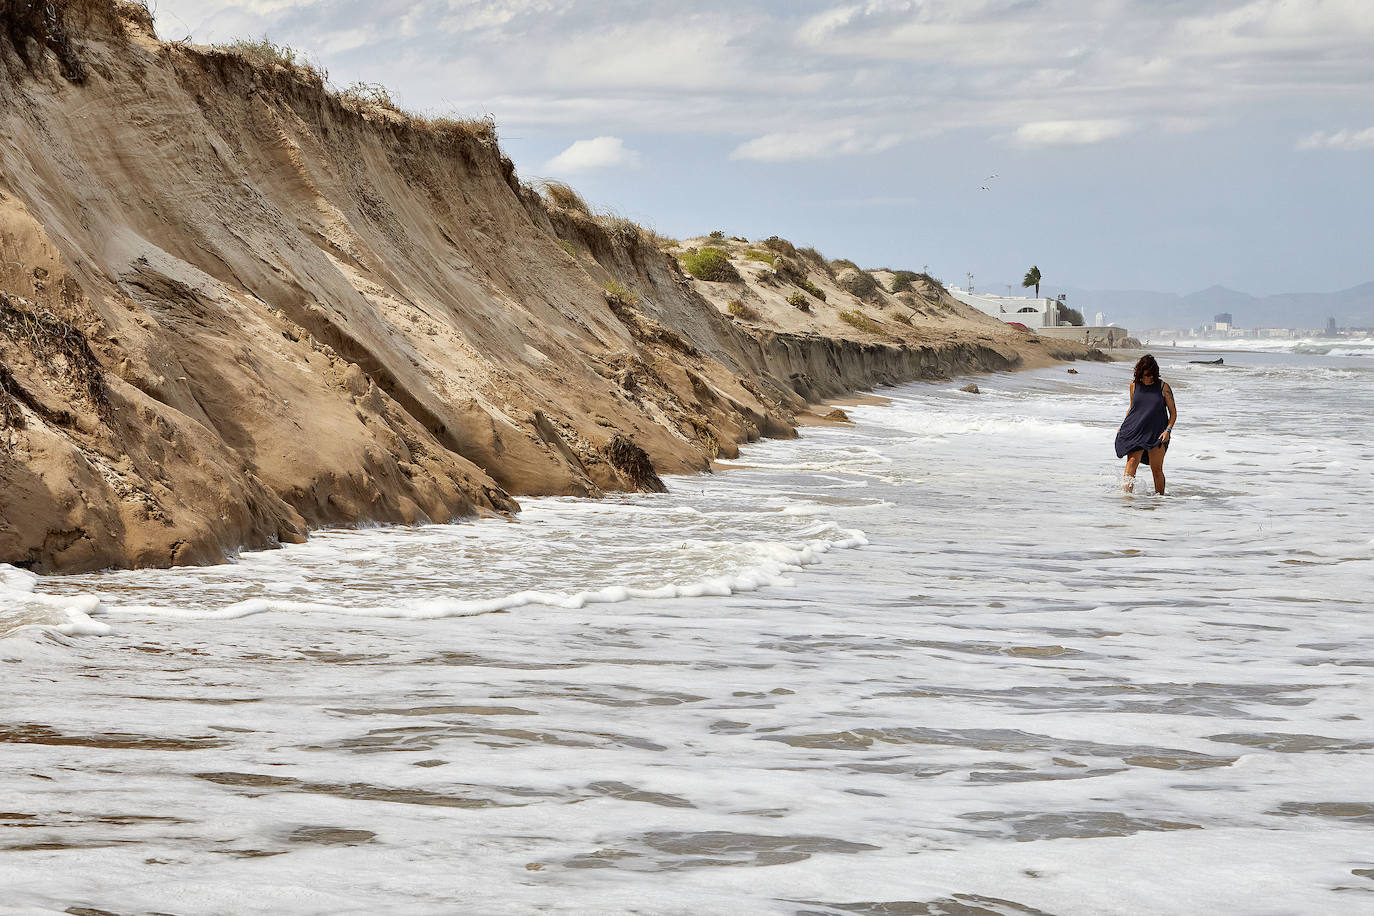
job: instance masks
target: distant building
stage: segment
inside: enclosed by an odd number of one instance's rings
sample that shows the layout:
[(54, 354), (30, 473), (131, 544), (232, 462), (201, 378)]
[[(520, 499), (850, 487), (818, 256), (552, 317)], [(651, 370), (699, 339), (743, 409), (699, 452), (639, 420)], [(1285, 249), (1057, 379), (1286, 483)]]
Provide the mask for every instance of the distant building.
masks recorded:
[(1335, 317), (1328, 317), (1326, 324), (1325, 335), (1328, 337), (1334, 337), (1338, 336), (1336, 321)]
[(1214, 316), (1214, 323), (1218, 330), (1224, 330), (1234, 326), (1233, 317), (1231, 313), (1220, 313)]
[(1060, 318), (1060, 302), (1051, 298), (1016, 297), (974, 292), (950, 286), (947, 291), (957, 300), (1005, 322), (1022, 324), (1030, 328), (1052, 328), (1058, 325)]

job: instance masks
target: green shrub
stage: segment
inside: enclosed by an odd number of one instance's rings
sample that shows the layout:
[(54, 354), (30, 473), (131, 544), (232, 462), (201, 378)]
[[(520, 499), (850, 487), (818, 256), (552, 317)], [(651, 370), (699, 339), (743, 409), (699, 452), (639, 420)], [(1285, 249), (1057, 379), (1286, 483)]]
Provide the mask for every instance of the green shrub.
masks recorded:
[(797, 285), (803, 289), (809, 294), (823, 302), (826, 301), (826, 293), (806, 278), (802, 278), (797, 281)]
[(787, 240), (774, 235), (769, 237), (763, 241), (763, 245), (769, 249), (794, 258), (797, 256), (797, 250), (793, 244)]
[(571, 241), (565, 240), (560, 240), (559, 244), (567, 254), (576, 259), (577, 254), (575, 247)]
[(739, 319), (745, 320), (758, 321), (759, 315), (755, 310), (738, 300), (731, 300), (727, 305), (727, 312), (732, 316)]
[(872, 295), (879, 287), (877, 281), (870, 273), (853, 268), (844, 268), (836, 276), (836, 282), (846, 291), (859, 298), (866, 298)]
[(709, 233), (709, 238), (715, 241), (721, 241), (725, 239), (725, 234), (723, 230), (714, 230)]
[(891, 292), (896, 293), (912, 290), (912, 281), (921, 276), (915, 272), (907, 270), (899, 270), (894, 272), (894, 276), (891, 285)]
[(861, 312), (841, 311), (838, 316), (848, 324), (860, 330), (875, 334), (884, 333), (881, 325)]
[(846, 269), (850, 269), (858, 271), (860, 269), (856, 263), (847, 259), (837, 259), (828, 263), (834, 272)]
[(810, 311), (810, 304), (806, 296), (802, 293), (798, 292), (790, 295), (787, 299), (788, 304), (802, 311)]
[(774, 262), (776, 256), (754, 249), (745, 250), (744, 257), (746, 259), (766, 263), (771, 266)]
[(681, 258), (684, 267), (693, 277), (710, 282), (740, 282), (741, 278), (736, 268), (729, 263), (728, 254), (720, 248), (707, 247), (699, 250), (690, 249)]
[(640, 296), (613, 277), (605, 282), (604, 287), (606, 297), (611, 303), (634, 307), (640, 303)]

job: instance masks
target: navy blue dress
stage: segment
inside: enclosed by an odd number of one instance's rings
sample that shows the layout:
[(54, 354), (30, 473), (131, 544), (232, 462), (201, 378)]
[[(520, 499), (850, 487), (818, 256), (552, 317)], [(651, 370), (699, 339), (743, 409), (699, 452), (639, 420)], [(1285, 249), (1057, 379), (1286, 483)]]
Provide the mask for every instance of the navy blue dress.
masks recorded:
[(1133, 452), (1143, 450), (1142, 464), (1149, 465), (1149, 451), (1161, 445), (1160, 437), (1168, 425), (1168, 409), (1164, 396), (1162, 379), (1157, 378), (1151, 386), (1136, 382), (1132, 405), (1117, 434), (1115, 445), (1117, 457), (1121, 458)]

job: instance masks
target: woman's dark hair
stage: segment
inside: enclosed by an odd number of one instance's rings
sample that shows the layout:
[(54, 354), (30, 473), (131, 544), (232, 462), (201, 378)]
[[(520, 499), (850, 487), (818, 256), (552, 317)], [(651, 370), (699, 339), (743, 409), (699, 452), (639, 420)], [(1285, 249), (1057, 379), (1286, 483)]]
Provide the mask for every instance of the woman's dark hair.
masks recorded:
[(1152, 355), (1146, 354), (1139, 359), (1134, 368), (1134, 381), (1140, 383), (1143, 377), (1147, 372), (1159, 380), (1160, 376), (1158, 363)]

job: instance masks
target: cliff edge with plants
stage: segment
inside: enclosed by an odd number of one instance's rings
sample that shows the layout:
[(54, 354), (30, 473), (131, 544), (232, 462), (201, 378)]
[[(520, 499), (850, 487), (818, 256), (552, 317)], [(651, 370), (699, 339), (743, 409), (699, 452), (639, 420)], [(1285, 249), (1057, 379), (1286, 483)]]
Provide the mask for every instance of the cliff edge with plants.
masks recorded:
[[(518, 510), (514, 496), (657, 488), (659, 473), (699, 471), (759, 435), (788, 435), (807, 401), (878, 383), (1019, 366), (1029, 361), (1082, 354), (963, 311), (926, 277), (893, 294), (898, 275), (865, 273), (879, 288), (780, 243), (673, 244), (624, 221), (597, 217), (579, 201), (521, 184), (487, 122), (419, 119), (395, 108), (381, 91), (333, 91), (313, 68), (243, 52), (158, 41), (143, 5), (107, 0), (0, 1), (0, 561), (42, 571), (215, 562), (238, 550), (304, 539), (311, 527), (364, 522), (416, 522)], [(708, 247), (736, 274), (701, 280), (685, 270)]]

